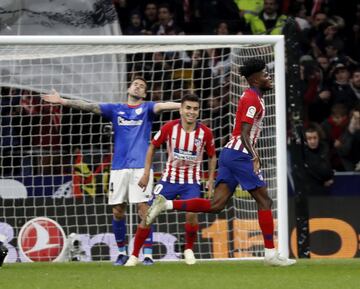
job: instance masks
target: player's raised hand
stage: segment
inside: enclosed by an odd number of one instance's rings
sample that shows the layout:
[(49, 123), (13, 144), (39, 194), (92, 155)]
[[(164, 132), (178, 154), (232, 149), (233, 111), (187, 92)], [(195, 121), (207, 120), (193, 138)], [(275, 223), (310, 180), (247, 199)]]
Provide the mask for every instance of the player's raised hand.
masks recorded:
[(149, 181), (149, 175), (145, 174), (141, 177), (141, 178), (139, 182), (138, 181), (138, 185), (144, 190), (142, 191), (145, 191)]
[(49, 103), (56, 104), (64, 104), (65, 100), (59, 95), (59, 93), (54, 89), (53, 88), (50, 94), (46, 94), (41, 96), (42, 100), (43, 100)]

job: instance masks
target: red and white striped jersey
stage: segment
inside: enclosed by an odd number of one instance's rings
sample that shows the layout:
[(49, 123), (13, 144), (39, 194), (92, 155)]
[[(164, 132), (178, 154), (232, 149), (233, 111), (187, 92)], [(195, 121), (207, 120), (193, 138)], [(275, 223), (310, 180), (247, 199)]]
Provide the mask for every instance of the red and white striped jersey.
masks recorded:
[(192, 184), (196, 183), (200, 184), (201, 176), (201, 166), (204, 150), (206, 150), (208, 156), (211, 157), (215, 154), (215, 148), (213, 136), (211, 129), (199, 122), (196, 126), (195, 130), (191, 132), (186, 132), (182, 127), (180, 118), (179, 119), (166, 123), (154, 137), (151, 143), (156, 147), (160, 147), (160, 145), (166, 142), (168, 157), (167, 163), (162, 175), (162, 180), (172, 183), (177, 183), (182, 184), (187, 183)]
[(250, 133), (250, 141), (254, 147), (261, 132), (263, 119), (265, 115), (265, 105), (263, 99), (261, 95), (257, 90), (253, 88), (249, 88), (244, 91), (239, 100), (235, 119), (235, 123), (234, 128), (231, 139), (225, 146), (225, 147), (241, 151), (248, 154), (249, 153), (242, 143), (240, 136), (241, 136), (241, 123), (244, 122), (251, 124), (252, 126)]

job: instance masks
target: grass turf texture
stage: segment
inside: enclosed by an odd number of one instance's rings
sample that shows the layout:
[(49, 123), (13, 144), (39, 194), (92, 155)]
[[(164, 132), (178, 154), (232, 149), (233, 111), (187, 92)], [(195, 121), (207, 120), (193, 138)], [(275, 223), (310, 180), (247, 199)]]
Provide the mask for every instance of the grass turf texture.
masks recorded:
[(112, 288), (135, 289), (139, 288), (144, 289), (178, 289), (226, 289), (236, 288), (287, 289), (298, 288), (305, 289), (360, 288), (360, 259), (350, 259), (346, 260), (300, 260), (295, 266), (281, 268), (264, 266), (261, 261), (200, 262), (192, 266), (188, 266), (181, 262), (158, 262), (152, 266), (122, 267), (114, 266), (109, 262), (76, 263), (43, 263), (5, 264), (0, 270), (0, 289), (7, 289), (73, 289), (77, 288), (92, 289)]

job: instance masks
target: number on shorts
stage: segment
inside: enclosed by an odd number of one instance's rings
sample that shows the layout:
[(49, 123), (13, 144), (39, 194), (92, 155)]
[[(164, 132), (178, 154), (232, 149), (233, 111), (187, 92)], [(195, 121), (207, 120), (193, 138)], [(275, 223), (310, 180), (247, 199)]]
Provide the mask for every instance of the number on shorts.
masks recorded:
[(161, 184), (157, 184), (154, 189), (153, 192), (154, 195), (156, 195), (160, 194), (163, 188), (163, 185)]
[(110, 182), (110, 189), (109, 190), (111, 195), (114, 191), (114, 183), (112, 182)]

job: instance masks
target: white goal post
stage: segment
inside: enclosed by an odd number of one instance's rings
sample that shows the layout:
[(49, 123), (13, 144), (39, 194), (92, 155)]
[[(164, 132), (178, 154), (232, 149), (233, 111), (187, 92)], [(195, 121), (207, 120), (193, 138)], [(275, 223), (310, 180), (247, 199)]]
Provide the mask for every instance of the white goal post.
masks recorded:
[[(0, 189), (0, 235), (4, 236), (10, 252), (8, 262), (16, 260), (51, 261), (57, 257), (47, 259), (42, 255), (51, 253), (40, 250), (29, 257), (28, 253), (34, 244), (29, 241), (18, 239), (19, 232), (27, 232), (22, 226), (33, 219), (46, 217), (58, 223), (66, 236), (73, 232), (80, 234), (89, 260), (114, 259), (116, 255), (111, 228), (111, 214), (105, 195), (96, 196), (98, 191), (106, 192), (112, 147), (111, 136), (107, 122), (91, 114), (47, 105), (41, 102), (39, 96), (54, 87), (62, 96), (100, 102), (114, 102), (126, 100), (126, 89), (130, 77), (139, 73), (149, 81), (149, 100), (178, 101), (182, 94), (190, 91), (200, 94), (203, 103), (200, 119), (215, 130), (217, 150), (228, 140), (234, 118), (238, 98), (246, 86), (246, 82), (239, 76), (239, 68), (244, 60), (250, 57), (259, 57), (265, 60), (274, 81), (274, 90), (264, 97), (267, 112), (263, 134), (259, 140), (261, 157), (263, 161), (265, 178), (269, 186), (269, 194), (274, 200), (274, 213), (279, 251), (284, 256), (289, 256), (288, 227), (285, 82), (285, 52), (283, 36), (232, 35), (228, 36), (1, 36), (0, 42), (1, 137), (0, 150), (0, 182), (5, 185)], [(199, 214), (201, 230), (194, 251), (199, 259), (256, 258), (264, 255), (256, 219), (256, 206), (247, 193), (238, 189), (232, 202), (218, 217)], [(154, 242), (159, 244), (154, 257), (173, 259), (179, 258), (178, 245), (183, 229), (184, 218), (178, 213), (171, 212), (161, 217), (158, 222)], [(161, 150), (156, 158), (155, 170), (160, 173), (165, 161), (165, 150)], [(137, 215), (132, 207), (132, 216), (128, 218), (130, 240), (137, 221)], [(160, 117), (154, 124), (154, 132), (166, 121), (178, 115), (171, 113)], [(93, 249), (94, 244), (106, 244), (111, 249)], [(9, 192), (22, 191), (21, 196), (9, 196)], [(28, 192), (24, 199), (24, 188)]]

